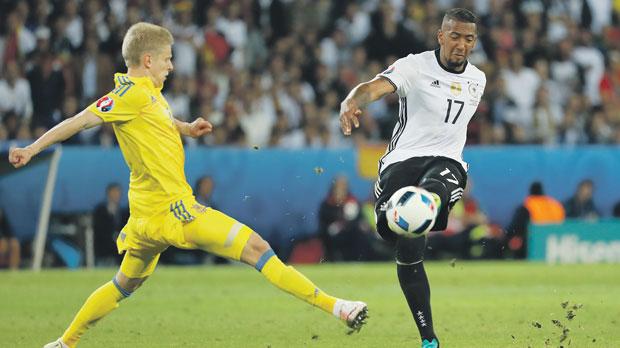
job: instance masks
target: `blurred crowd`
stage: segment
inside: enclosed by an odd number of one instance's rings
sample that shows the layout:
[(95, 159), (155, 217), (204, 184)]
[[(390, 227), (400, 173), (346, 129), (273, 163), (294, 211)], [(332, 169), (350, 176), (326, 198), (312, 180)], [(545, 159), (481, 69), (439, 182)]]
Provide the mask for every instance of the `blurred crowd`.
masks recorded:
[[(545, 192), (542, 181), (533, 181), (522, 202), (515, 207), (512, 217), (507, 225), (500, 225), (487, 215), (471, 192), (473, 182), (469, 180), (462, 197), (453, 207), (448, 218), (447, 228), (442, 231), (431, 231), (428, 235), (425, 259), (496, 259), (507, 258), (524, 259), (528, 254), (528, 238), (532, 225), (562, 224), (566, 221), (596, 222), (606, 217), (594, 200), (595, 183), (587, 178), (580, 181), (572, 194), (561, 201)], [(347, 177), (339, 176), (334, 179), (329, 192), (322, 202), (318, 214), (319, 226), (317, 239), (322, 243), (321, 259), (328, 261), (360, 261), (393, 260), (393, 250), (382, 241), (376, 231), (374, 221), (374, 193), (365, 201), (360, 201), (349, 190)], [(620, 219), (620, 199), (613, 207), (611, 217)], [(302, 243), (297, 248), (305, 248), (306, 244)]]
[[(187, 121), (202, 115), (215, 125), (214, 134), (198, 141), (184, 140), (190, 145), (270, 146), (291, 148), (352, 146), (360, 143), (389, 140), (397, 116), (398, 100), (396, 94), (372, 104), (362, 117), (360, 129), (350, 138), (344, 138), (339, 131), (338, 114), (340, 102), (352, 87), (375, 76), (401, 56), (437, 48), (436, 33), (445, 9), (458, 6), (472, 9), (480, 17), (478, 45), (469, 60), (487, 73), (486, 93), (469, 128), (468, 141), (473, 144), (620, 144), (620, 1), (614, 0), (361, 0), (357, 1), (297, 0), (180, 1), (172, 0), (25, 0), (0, 2), (0, 140), (33, 139), (113, 89), (113, 73), (126, 71), (120, 52), (123, 36), (129, 26), (143, 20), (168, 27), (176, 38), (173, 49), (175, 69), (163, 91), (177, 118)], [(111, 128), (104, 126), (81, 133), (69, 143), (115, 146)]]

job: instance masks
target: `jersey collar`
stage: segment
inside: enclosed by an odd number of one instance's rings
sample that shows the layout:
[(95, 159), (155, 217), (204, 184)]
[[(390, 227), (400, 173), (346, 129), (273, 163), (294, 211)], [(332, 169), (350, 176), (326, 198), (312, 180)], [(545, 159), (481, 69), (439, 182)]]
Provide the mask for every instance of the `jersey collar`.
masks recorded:
[(439, 66), (444, 70), (450, 73), (456, 74), (460, 74), (464, 73), (467, 67), (468, 61), (466, 60), (462, 71), (459, 72), (449, 68), (442, 64), (439, 54), (440, 54), (440, 50), (438, 49), (437, 48), (434, 52), (435, 54), (436, 60)]

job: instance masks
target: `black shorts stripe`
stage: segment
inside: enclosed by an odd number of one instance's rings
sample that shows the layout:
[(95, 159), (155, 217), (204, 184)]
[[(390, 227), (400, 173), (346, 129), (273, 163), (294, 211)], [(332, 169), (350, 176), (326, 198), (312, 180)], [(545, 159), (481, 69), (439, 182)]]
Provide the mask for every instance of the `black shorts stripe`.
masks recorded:
[(378, 198), (381, 194), (382, 190), (380, 186), (379, 185), (379, 181), (376, 181), (374, 187), (375, 198)]

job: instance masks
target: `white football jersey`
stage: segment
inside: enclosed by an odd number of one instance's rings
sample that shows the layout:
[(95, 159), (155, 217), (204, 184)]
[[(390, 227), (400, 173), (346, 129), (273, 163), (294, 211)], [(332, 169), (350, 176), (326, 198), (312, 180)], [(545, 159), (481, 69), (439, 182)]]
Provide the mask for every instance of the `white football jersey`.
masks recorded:
[(462, 73), (450, 72), (439, 63), (439, 50), (415, 54), (411, 54), (398, 60), (386, 70), (378, 75), (386, 78), (394, 85), (399, 96), (399, 117), (386, 152), (379, 162), (379, 173), (391, 164), (413, 157), (432, 156), (441, 156), (453, 159), (462, 164), (463, 168), (467, 171), (467, 163), (463, 161), (462, 154), (465, 143), (468, 123), (474, 114), (481, 99), (486, 83), (486, 74), (468, 62)]

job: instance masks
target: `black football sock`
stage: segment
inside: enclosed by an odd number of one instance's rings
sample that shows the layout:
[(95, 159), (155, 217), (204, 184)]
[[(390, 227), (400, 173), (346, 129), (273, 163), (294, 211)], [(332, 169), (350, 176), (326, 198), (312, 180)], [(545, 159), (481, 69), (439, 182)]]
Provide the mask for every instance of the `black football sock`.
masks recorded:
[(430, 341), (436, 337), (433, 327), (430, 299), (430, 288), (427, 276), (424, 269), (423, 261), (411, 264), (397, 264), (397, 270), (398, 276), (401, 287), (421, 336), (422, 340), (426, 339)]

